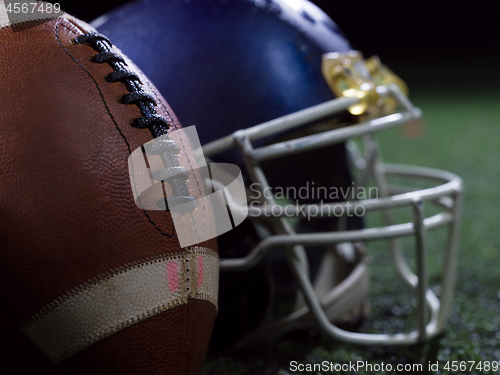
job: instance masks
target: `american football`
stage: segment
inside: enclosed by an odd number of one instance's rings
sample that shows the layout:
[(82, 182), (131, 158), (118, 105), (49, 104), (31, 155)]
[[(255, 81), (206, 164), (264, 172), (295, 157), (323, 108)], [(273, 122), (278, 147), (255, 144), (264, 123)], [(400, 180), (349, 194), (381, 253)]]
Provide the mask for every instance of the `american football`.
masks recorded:
[[(106, 37), (87, 24), (63, 12), (55, 16), (46, 12), (38, 16), (14, 19), (9, 17), (9, 3), (1, 3), (0, 22), (1, 107), (0, 116), (0, 206), (2, 211), (0, 226), (0, 374), (198, 374), (205, 358), (217, 309), (218, 261), (216, 240), (202, 241), (195, 246), (181, 248), (172, 220), (171, 212), (142, 210), (135, 204), (128, 172), (128, 158), (131, 152), (158, 137), (182, 128), (171, 108), (147, 77)], [(173, 182), (185, 185), (183, 200), (193, 201), (201, 195), (195, 173), (188, 180)], [(176, 154), (177, 171), (195, 166), (191, 148), (187, 146)], [(198, 204), (187, 219), (213, 223), (210, 210)]]

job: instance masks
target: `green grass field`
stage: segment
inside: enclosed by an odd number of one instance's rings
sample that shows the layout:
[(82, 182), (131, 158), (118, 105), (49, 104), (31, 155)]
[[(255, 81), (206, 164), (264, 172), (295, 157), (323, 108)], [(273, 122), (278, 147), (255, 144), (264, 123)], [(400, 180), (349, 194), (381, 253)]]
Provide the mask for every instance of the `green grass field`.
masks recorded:
[[(466, 364), (468, 369), (448, 372), (442, 368), (449, 361), (500, 361), (500, 274), (499, 227), (500, 169), (498, 165), (500, 152), (500, 95), (485, 84), (494, 71), (477, 67), (475, 76), (464, 76), (461, 72), (470, 71), (469, 67), (448, 67), (443, 62), (437, 69), (426, 75), (425, 67), (402, 65), (401, 71), (415, 73), (406, 79), (410, 86), (412, 102), (423, 110), (426, 122), (425, 133), (418, 139), (405, 138), (403, 129), (394, 129), (377, 135), (386, 162), (420, 165), (452, 171), (463, 178), (466, 189), (463, 217), (457, 289), (451, 315), (444, 334), (426, 344), (408, 347), (363, 347), (333, 342), (319, 335), (286, 337), (279, 341), (224, 356), (209, 355), (202, 374), (280, 374), (301, 373), (290, 371), (290, 360), (305, 363), (319, 363), (324, 360), (341, 363), (359, 360), (377, 363), (425, 364), (423, 373), (437, 373), (427, 370), (427, 363), (439, 361), (440, 373), (477, 374), (498, 372), (475, 369), (469, 370), (471, 363)], [(367, 250), (371, 261), (371, 314), (358, 329), (364, 332), (371, 332), (377, 327), (392, 331), (399, 318), (408, 320), (403, 329), (413, 324), (411, 313), (407, 318), (405, 306), (411, 306), (411, 297), (395, 280), (386, 243), (376, 243)], [(429, 278), (434, 280), (442, 260), (441, 235), (433, 234), (430, 239)], [(391, 311), (404, 315), (390, 318)], [(357, 372), (397, 374), (395, 370), (391, 372)], [(322, 371), (322, 374), (351, 372)], [(392, 310), (397, 305), (402, 309)], [(302, 373), (318, 374), (314, 371)]]

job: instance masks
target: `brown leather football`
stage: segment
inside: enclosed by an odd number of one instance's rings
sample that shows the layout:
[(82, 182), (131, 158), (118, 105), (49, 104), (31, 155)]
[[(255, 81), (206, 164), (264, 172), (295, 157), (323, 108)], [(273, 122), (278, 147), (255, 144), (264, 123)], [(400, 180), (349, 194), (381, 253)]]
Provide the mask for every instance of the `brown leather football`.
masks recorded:
[[(132, 151), (155, 138), (180, 128), (180, 124), (164, 99), (143, 73), (103, 36), (87, 24), (66, 14), (54, 18), (12, 21), (2, 8), (0, 17), (0, 374), (197, 374), (204, 360), (217, 310), (218, 258), (215, 240), (208, 240), (186, 248), (180, 247), (170, 211), (145, 211), (136, 205), (129, 180), (128, 158)], [(184, 199), (196, 200), (202, 196), (200, 174), (193, 172), (185, 182)], [(185, 219), (213, 225), (211, 210), (199, 204)], [(176, 155), (181, 168), (194, 168), (192, 149), (187, 145)]]

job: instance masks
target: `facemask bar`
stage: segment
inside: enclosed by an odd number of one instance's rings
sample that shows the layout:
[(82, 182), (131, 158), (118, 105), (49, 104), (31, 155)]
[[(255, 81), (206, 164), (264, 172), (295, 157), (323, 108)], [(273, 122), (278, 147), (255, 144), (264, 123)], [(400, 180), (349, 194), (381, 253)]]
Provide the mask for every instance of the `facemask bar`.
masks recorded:
[[(313, 211), (327, 217), (333, 213), (332, 206), (342, 207), (346, 215), (353, 212), (353, 207), (347, 202), (323, 205), (322, 210), (316, 205), (306, 205), (282, 211), (280, 215), (273, 214), (273, 207), (277, 205), (273, 198), (265, 198), (267, 206), (248, 207), (250, 216), (271, 220), (276, 233), (262, 241), (244, 258), (226, 259), (221, 262), (221, 271), (234, 272), (254, 267), (272, 248), (285, 246), (288, 260), (309, 308), (309, 312), (323, 332), (335, 339), (358, 344), (377, 344), (381, 345), (408, 344), (424, 341), (440, 333), (446, 321), (452, 303), (456, 274), (459, 224), (462, 198), (462, 183), (459, 177), (451, 173), (427, 168), (382, 164), (377, 155), (376, 145), (369, 136), (365, 141), (374, 150), (368, 159), (371, 167), (367, 169), (366, 175), (373, 174), (377, 183), (385, 195), (378, 199), (371, 199), (355, 202), (367, 211), (380, 210), (386, 213), (386, 227), (347, 231), (307, 234), (296, 234), (284, 218), (289, 217), (304, 217)], [(368, 241), (378, 239), (393, 239), (391, 246), (397, 270), (404, 281), (414, 289), (419, 300), (417, 311), (419, 318), (417, 331), (392, 335), (355, 333), (342, 330), (331, 323), (324, 310), (323, 301), (318, 300), (310, 281), (304, 246), (313, 245), (330, 245), (342, 242)], [(399, 112), (347, 127), (254, 149), (250, 141), (300, 126), (340, 112), (357, 103), (358, 99), (342, 97), (244, 130), (240, 130), (227, 137), (210, 143), (202, 148), (207, 157), (236, 146), (240, 149), (253, 182), (258, 182), (263, 192), (268, 186), (267, 180), (259, 165), (260, 161), (327, 146), (358, 136), (366, 136), (380, 130), (391, 128), (421, 116), (420, 110), (414, 107), (394, 83), (388, 86), (377, 86), (376, 91), (382, 97), (390, 95), (403, 110)], [(426, 232), (442, 226), (450, 227), (442, 285), (443, 294), (440, 301), (425, 284)], [(416, 177), (441, 182), (440, 186), (391, 196), (385, 178), (390, 175)], [(403, 256), (398, 244), (394, 239), (414, 234), (416, 241), (417, 275), (413, 274)], [(393, 224), (388, 209), (409, 205), (413, 208), (413, 223)], [(445, 211), (425, 219), (423, 211), (423, 202), (433, 202), (443, 207)], [(427, 319), (428, 308), (432, 314)], [(231, 205), (231, 196), (226, 197)]]
[[(404, 112), (392, 114), (364, 122), (360, 124), (295, 139), (255, 149), (250, 146), (252, 160), (256, 162), (277, 158), (293, 153), (311, 150), (342, 142), (348, 139), (383, 130), (392, 128), (421, 117), (421, 110), (414, 107), (405, 95), (401, 93), (398, 87), (394, 84), (387, 86), (377, 86), (376, 91), (383, 97), (390, 95), (402, 106)], [(251, 141), (292, 129), (343, 112), (360, 100), (356, 98), (342, 97), (266, 122), (244, 130), (239, 130), (232, 134), (203, 146), (203, 152), (205, 156), (209, 157), (237, 146), (237, 139), (245, 139)]]
[[(415, 332), (409, 334), (391, 335), (366, 335), (343, 331), (342, 335), (335, 329), (325, 329), (325, 322), (331, 325), (322, 310), (313, 309), (311, 298), (322, 308), (336, 301), (318, 301), (314, 295), (313, 288), (306, 273), (298, 270), (302, 264), (299, 260), (291, 266), (298, 276), (310, 309), (323, 331), (337, 339), (360, 344), (407, 344), (428, 339), (441, 332), (448, 316), (452, 300), (456, 274), (456, 268), (460, 212), (461, 208), (461, 190), (459, 178), (443, 184), (449, 186), (445, 189), (430, 188), (443, 191), (432, 194), (421, 194), (427, 201), (432, 202), (431, 197), (435, 201), (441, 197), (449, 197), (453, 199), (451, 206), (447, 211), (428, 218), (423, 218), (422, 201), (418, 199), (421, 192), (406, 193), (405, 205), (410, 204), (414, 206), (415, 218), (414, 223), (406, 223), (377, 228), (340, 232), (289, 235), (274, 235), (263, 240), (247, 257), (238, 259), (227, 259), (221, 262), (221, 270), (231, 272), (247, 269), (258, 263), (264, 256), (266, 252), (284, 245), (329, 245), (342, 242), (367, 241), (381, 239), (392, 239), (412, 235), (416, 235), (417, 245), (417, 257), (421, 265), (425, 256), (425, 232), (450, 224), (450, 229), (442, 285), (443, 294), (440, 301), (430, 289), (426, 289), (425, 296), (426, 304), (419, 304), (419, 316), (425, 318), (426, 313), (424, 309), (427, 304), (431, 311), (431, 319), (425, 327), (425, 335), (420, 330), (420, 335)], [(412, 289), (420, 289), (418, 294), (422, 294), (420, 287), (425, 290), (424, 284), (419, 285), (418, 280), (425, 280), (424, 267), (419, 267), (416, 276), (410, 270), (402, 256), (395, 264), (400, 274), (407, 270), (402, 279), (412, 284)], [(405, 169), (404, 167), (385, 165), (386, 174), (419, 176), (431, 178), (436, 176), (431, 173), (425, 174), (417, 172), (433, 172), (439, 174), (440, 171), (415, 168)], [(365, 208), (374, 208), (385, 209), (404, 206), (399, 204), (381, 206), (377, 205), (366, 205)], [(345, 295), (349, 295), (351, 291), (346, 291)], [(351, 289), (355, 287), (354, 283)]]

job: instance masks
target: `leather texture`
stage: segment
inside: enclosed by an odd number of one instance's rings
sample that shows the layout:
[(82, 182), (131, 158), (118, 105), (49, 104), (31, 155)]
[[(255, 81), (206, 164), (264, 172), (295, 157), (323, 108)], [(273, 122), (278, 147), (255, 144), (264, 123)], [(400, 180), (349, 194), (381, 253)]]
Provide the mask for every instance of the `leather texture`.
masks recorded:
[(189, 299), (204, 300), (217, 305), (219, 262), (218, 256), (210, 249), (190, 249), (184, 253), (134, 264), (95, 279), (85, 285), (74, 288), (70, 294), (48, 306), (22, 327), (22, 331), (54, 362), (58, 363), (111, 335), (160, 313), (187, 303)]
[[(204, 352), (208, 347), (211, 330), (210, 326), (215, 318), (215, 311), (212, 304), (202, 301), (190, 300), (187, 304), (176, 308), (166, 313), (158, 315), (140, 324), (136, 325), (94, 345), (62, 363), (61, 367), (65, 374), (80, 375), (96, 374), (123, 375), (153, 374), (158, 375), (185, 374), (195, 374), (199, 372), (204, 358), (198, 354)], [(162, 345), (151, 346), (151, 340), (162, 343)], [(120, 344), (127, 341), (126, 347)], [(118, 345), (122, 351), (116, 351)]]
[[(91, 47), (72, 43), (72, 39), (81, 34), (94, 31), (92, 27), (68, 15), (15, 32), (10, 26), (0, 29), (0, 225), (0, 309), (14, 327), (19, 328), (49, 304), (57, 301), (94, 278), (128, 264), (182, 252), (169, 213), (162, 211), (143, 211), (135, 205), (129, 181), (127, 159), (131, 152), (152, 139), (150, 130), (133, 128), (129, 123), (141, 115), (137, 106), (121, 104), (117, 99), (128, 92), (124, 84), (107, 82), (104, 77), (113, 70), (108, 64), (96, 64), (88, 59), (97, 53)], [(77, 355), (60, 364), (65, 373), (75, 374), (79, 366), (92, 367), (92, 373), (193, 374), (200, 372), (217, 309), (213, 303), (191, 299), (188, 303), (137, 324), (96, 344), (106, 348), (106, 356), (89, 347), (82, 356)], [(181, 127), (173, 112), (161, 95), (133, 63), (126, 58), (128, 69), (139, 75), (145, 91), (156, 98), (158, 115), (165, 116), (172, 130)], [(213, 225), (210, 211), (197, 208), (192, 219)], [(199, 182), (191, 178), (188, 182), (191, 195), (200, 197)], [(216, 240), (209, 240), (198, 245), (217, 251)], [(188, 149), (179, 158), (182, 165), (191, 160)], [(118, 371), (118, 364), (120, 369), (141, 369), (136, 372)], [(176, 350), (181, 350), (182, 356), (177, 355)]]

